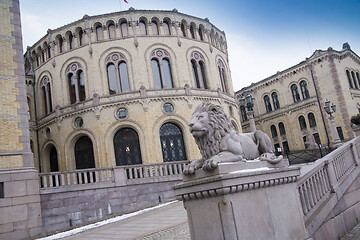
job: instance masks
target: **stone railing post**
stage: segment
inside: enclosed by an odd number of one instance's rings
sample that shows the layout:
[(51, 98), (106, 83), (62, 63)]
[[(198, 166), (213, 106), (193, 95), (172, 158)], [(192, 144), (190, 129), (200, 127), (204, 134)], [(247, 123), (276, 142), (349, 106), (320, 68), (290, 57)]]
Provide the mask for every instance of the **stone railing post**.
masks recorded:
[(325, 162), (325, 167), (327, 170), (329, 180), (331, 191), (332, 193), (336, 192), (336, 189), (338, 185), (335, 171), (334, 166), (331, 162), (330, 159), (327, 159)]
[(127, 177), (125, 168), (121, 167), (116, 167), (112, 169), (114, 170), (113, 171), (114, 175), (115, 186), (125, 186), (127, 181)]
[(356, 145), (354, 143), (350, 143), (350, 148), (351, 148), (355, 163), (356, 166), (360, 165), (359, 164), (359, 159)]
[[(228, 163), (222, 164), (212, 171), (197, 170), (193, 176), (183, 176), (183, 182), (174, 187), (178, 199), (183, 201), (187, 213), (191, 239), (264, 239), (273, 240), (306, 239), (308, 235), (305, 226), (296, 181), (300, 173), (299, 167), (277, 166), (258, 166), (254, 167), (249, 163)], [(260, 161), (260, 165), (265, 163)]]

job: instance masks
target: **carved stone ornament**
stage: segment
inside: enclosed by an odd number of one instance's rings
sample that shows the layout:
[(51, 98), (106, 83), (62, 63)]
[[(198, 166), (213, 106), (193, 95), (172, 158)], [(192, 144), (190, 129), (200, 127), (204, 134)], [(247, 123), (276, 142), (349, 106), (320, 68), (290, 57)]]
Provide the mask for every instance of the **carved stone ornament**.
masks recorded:
[(269, 162), (269, 163), (274, 164), (279, 163), (283, 158), (282, 156), (276, 157), (272, 149), (272, 143), (268, 135), (259, 130), (253, 133), (237, 133), (230, 121), (221, 107), (217, 105), (207, 102), (205, 102), (198, 106), (193, 114), (189, 124), (190, 130), (199, 148), (202, 158), (200, 159), (191, 161), (185, 168), (184, 173), (185, 175), (194, 174), (196, 169), (202, 168), (203, 170), (208, 171), (215, 169), (219, 163), (232, 162), (244, 162), (256, 159)]

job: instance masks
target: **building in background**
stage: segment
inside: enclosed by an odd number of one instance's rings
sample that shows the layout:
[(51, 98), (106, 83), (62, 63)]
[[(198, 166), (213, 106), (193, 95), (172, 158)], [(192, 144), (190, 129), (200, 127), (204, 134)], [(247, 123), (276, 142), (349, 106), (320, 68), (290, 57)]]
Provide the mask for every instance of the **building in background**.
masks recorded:
[(224, 108), (236, 128), (241, 131), (240, 122), (233, 90), (229, 66), (225, 33), (206, 20), (180, 13), (175, 9), (171, 11), (136, 10), (132, 8), (125, 11), (95, 16), (85, 15), (82, 19), (53, 30), (49, 30), (47, 34), (26, 51), (25, 58), (29, 109), (31, 146), (34, 153), (35, 165), (43, 172), (49, 172), (139, 164), (167, 162), (199, 158), (200, 154), (188, 128), (188, 124), (195, 107), (203, 101), (210, 101), (220, 105)]
[(19, 5), (19, 0), (6, 0), (0, 2), (1, 13), (0, 16), (0, 90), (1, 94), (0, 103), (0, 212), (0, 239), (26, 239), (36, 235), (42, 232), (41, 210), (40, 203), (38, 172), (34, 167), (33, 160), (33, 155), (30, 149), (30, 145), (28, 116), (28, 109), (26, 101), (26, 89), (24, 73), (24, 65)]
[[(312, 135), (317, 143), (324, 145), (332, 144), (334, 140), (329, 115), (323, 110), (327, 99), (332, 103), (336, 104), (337, 108), (334, 114), (336, 127), (341, 140), (353, 139), (354, 134), (350, 120), (352, 116), (360, 113), (360, 57), (352, 51), (349, 44), (345, 43), (342, 50), (338, 51), (329, 48), (325, 50), (317, 50), (306, 60), (296, 65), (242, 89), (235, 94), (239, 101), (246, 89), (255, 99), (254, 111), (256, 128), (267, 133), (271, 138), (275, 149), (281, 148), (283, 152), (305, 149), (310, 135)], [(245, 108), (241, 106), (240, 111), (242, 130), (249, 133), (250, 129)]]

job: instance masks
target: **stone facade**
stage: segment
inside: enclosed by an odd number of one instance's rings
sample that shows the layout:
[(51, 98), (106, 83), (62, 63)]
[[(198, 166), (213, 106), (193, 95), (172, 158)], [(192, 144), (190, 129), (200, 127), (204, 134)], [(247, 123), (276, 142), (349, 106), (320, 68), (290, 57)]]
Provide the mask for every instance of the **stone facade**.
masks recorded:
[(0, 1), (1, 14), (0, 12), (0, 89), (1, 93), (0, 106), (0, 183), (1, 187), (0, 200), (0, 239), (23, 239), (31, 237), (41, 233), (42, 226), (38, 177), (38, 173), (35, 169), (33, 163), (33, 155), (30, 150), (28, 114), (28, 107), (26, 101), (26, 89), (24, 73), (24, 66), (19, 5), (19, 1), (15, 0)]
[[(195, 107), (203, 101), (211, 101), (222, 106), (237, 129), (241, 131), (239, 116), (234, 96), (229, 67), (226, 39), (224, 32), (218, 29), (206, 19), (202, 19), (177, 12), (177, 10), (167, 11), (131, 10), (90, 17), (86, 15), (82, 19), (49, 32), (29, 49), (25, 55), (28, 89), (28, 99), (30, 107), (30, 133), (35, 159), (35, 165), (43, 172), (73, 170), (79, 168), (75, 148), (80, 139), (89, 138), (93, 147), (94, 165), (89, 167), (105, 167), (123, 164), (114, 146), (114, 140), (123, 129), (135, 132), (138, 137), (141, 161), (132, 159), (130, 163), (154, 163), (174, 160), (195, 159), (201, 157), (188, 128), (188, 122)], [(163, 154), (172, 154), (171, 145), (160, 142), (161, 135), (160, 130), (168, 123), (180, 130), (177, 140), (182, 138), (184, 143), (176, 146), (176, 158), (164, 159)], [(68, 85), (72, 74), (76, 78), (79, 71), (83, 74), (73, 89)], [(109, 65), (113, 64), (120, 69), (118, 74), (111, 75)], [(117, 115), (119, 109), (128, 115), (123, 118)], [(57, 167), (51, 167), (51, 162), (55, 162), (54, 155), (57, 160)], [(173, 111), (167, 111), (170, 102)], [(123, 151), (133, 151), (130, 146)], [(31, 69), (32, 63), (34, 67), (34, 75)], [(83, 123), (79, 128), (78, 122)]]
[[(314, 136), (316, 141), (324, 146), (334, 142), (334, 139), (328, 114), (324, 110), (325, 100), (327, 99), (336, 104), (337, 108), (334, 114), (336, 127), (342, 140), (350, 139), (354, 137), (354, 132), (351, 126), (350, 117), (359, 113), (360, 107), (360, 59), (358, 55), (350, 49), (349, 44), (345, 43), (342, 50), (338, 51), (329, 48), (326, 50), (318, 50), (311, 56), (304, 61), (292, 67), (242, 89), (235, 94), (238, 100), (242, 97), (245, 90), (248, 90), (255, 99), (254, 113), (255, 117), (256, 128), (265, 132), (271, 137), (275, 148), (281, 147), (283, 151), (289, 150), (292, 151), (305, 149), (306, 136), (310, 134)], [(242, 117), (242, 127), (245, 133), (250, 131), (249, 121), (244, 116), (244, 109), (240, 109), (240, 114)]]

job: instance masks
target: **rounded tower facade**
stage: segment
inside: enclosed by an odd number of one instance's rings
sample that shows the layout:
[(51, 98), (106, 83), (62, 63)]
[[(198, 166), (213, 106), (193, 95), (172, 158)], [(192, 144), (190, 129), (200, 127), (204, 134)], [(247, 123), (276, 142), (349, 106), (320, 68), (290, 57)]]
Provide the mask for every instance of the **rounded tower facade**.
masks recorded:
[(31, 143), (35, 158), (35, 165), (40, 166), (41, 172), (58, 171), (174, 161), (199, 158), (200, 154), (188, 128), (188, 122), (195, 107), (203, 101), (210, 101), (221, 105), (237, 130), (241, 131), (238, 110), (235, 100), (228, 61), (227, 47), (225, 34), (207, 20), (172, 11), (136, 10), (131, 8), (125, 11), (95, 16), (85, 15), (82, 19), (50, 31), (25, 53), (25, 68), (27, 77)]

